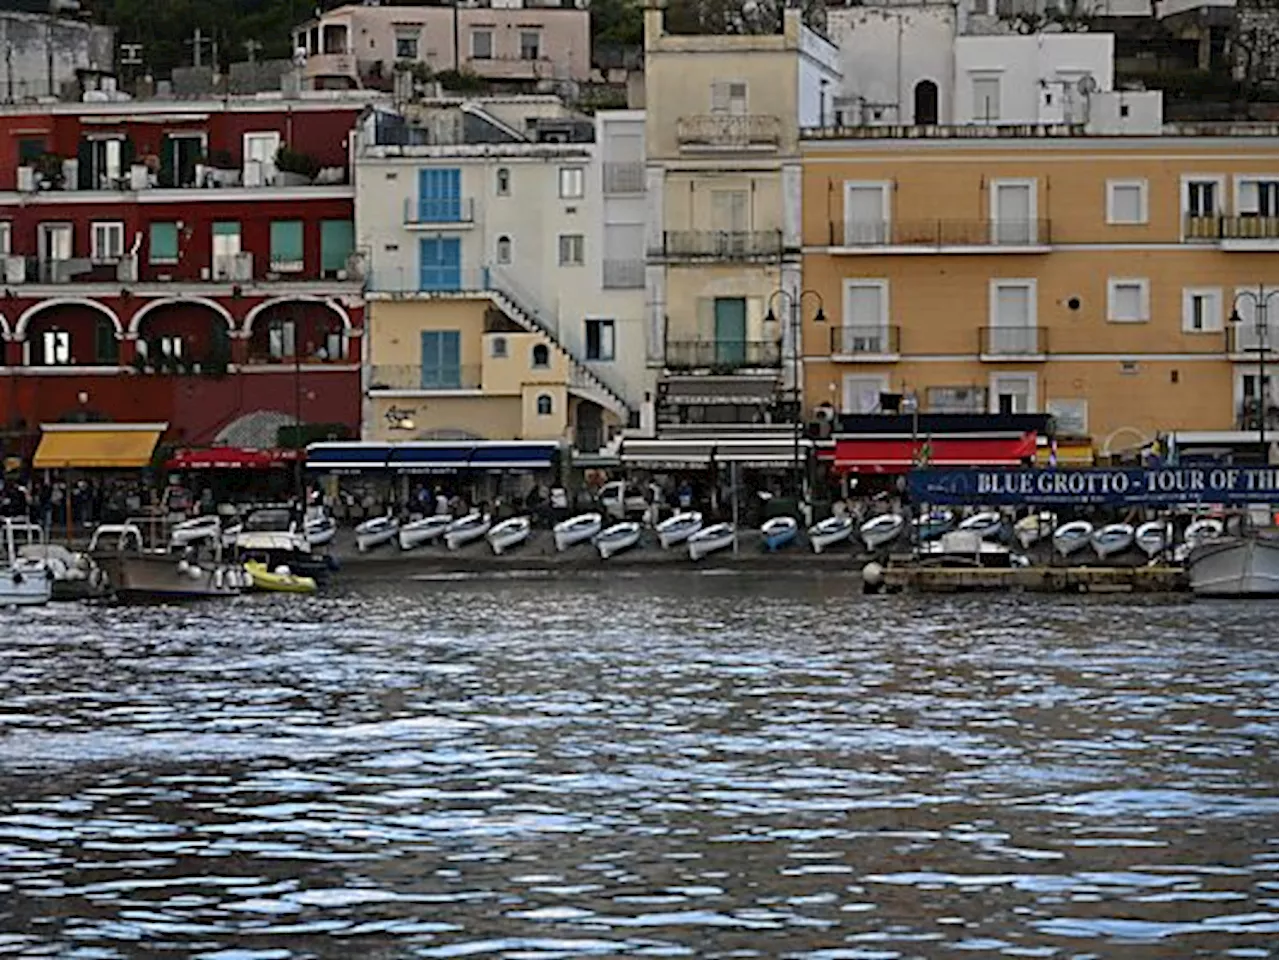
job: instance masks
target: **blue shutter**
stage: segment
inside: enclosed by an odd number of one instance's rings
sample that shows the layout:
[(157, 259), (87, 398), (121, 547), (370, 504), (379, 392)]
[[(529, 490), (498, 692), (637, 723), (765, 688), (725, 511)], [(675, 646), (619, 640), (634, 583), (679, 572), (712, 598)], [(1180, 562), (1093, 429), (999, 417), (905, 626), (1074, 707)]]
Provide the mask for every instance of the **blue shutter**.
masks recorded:
[(430, 223), (452, 223), (461, 221), (461, 170), (457, 168), (444, 169), (440, 168), (424, 168), (419, 171), (419, 221)]
[(455, 291), (462, 289), (461, 256), (460, 238), (425, 237), (419, 241), (420, 291)]
[(421, 331), (421, 386), (425, 389), (455, 389), (461, 386), (460, 345), (460, 331)]

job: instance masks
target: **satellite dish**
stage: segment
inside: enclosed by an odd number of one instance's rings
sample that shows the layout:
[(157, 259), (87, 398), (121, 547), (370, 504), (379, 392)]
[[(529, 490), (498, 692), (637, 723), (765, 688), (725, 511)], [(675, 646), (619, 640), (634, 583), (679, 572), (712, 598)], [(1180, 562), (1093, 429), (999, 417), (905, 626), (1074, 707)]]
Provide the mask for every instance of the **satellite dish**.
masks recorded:
[(1097, 81), (1092, 74), (1085, 74), (1077, 83), (1077, 90), (1083, 95), (1087, 96), (1095, 93), (1099, 89)]

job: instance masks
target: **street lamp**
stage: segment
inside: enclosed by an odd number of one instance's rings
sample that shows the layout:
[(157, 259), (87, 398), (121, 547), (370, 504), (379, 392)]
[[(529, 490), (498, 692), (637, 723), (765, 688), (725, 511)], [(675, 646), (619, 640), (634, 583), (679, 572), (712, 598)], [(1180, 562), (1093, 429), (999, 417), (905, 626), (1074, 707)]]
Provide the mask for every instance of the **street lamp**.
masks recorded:
[(802, 390), (800, 370), (803, 346), (802, 307), (805, 297), (813, 297), (817, 303), (817, 310), (813, 320), (818, 323), (825, 323), (824, 302), (820, 293), (810, 289), (805, 289), (796, 294), (780, 287), (770, 295), (767, 302), (768, 311), (764, 321), (771, 323), (778, 320), (773, 307), (774, 300), (780, 298), (786, 309), (791, 333), (792, 355), (792, 390), (794, 397), (793, 464), (797, 509), (803, 499), (803, 484), (800, 466), (800, 441), (803, 422), (802, 407)]
[(1234, 298), (1230, 321), (1239, 330), (1244, 321), (1239, 311), (1240, 301), (1252, 301), (1254, 310), (1254, 320), (1258, 361), (1257, 400), (1258, 434), (1262, 465), (1266, 465), (1269, 460), (1269, 446), (1266, 440), (1266, 410), (1264, 385), (1266, 380), (1266, 368), (1265, 359), (1268, 331), (1268, 307), (1272, 298), (1276, 297), (1280, 291), (1276, 290), (1267, 291), (1264, 285), (1260, 284), (1257, 291), (1246, 290), (1238, 293)]

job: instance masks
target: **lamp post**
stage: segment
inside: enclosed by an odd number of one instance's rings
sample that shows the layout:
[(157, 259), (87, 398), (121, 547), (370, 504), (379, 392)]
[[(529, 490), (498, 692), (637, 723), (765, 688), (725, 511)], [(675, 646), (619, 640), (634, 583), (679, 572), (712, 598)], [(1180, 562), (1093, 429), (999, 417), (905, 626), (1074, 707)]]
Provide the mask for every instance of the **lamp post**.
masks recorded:
[(788, 322), (791, 331), (792, 349), (792, 390), (794, 399), (793, 456), (793, 466), (797, 509), (803, 499), (803, 484), (800, 466), (800, 441), (803, 422), (802, 386), (800, 376), (803, 342), (802, 307), (806, 296), (816, 299), (817, 308), (814, 320), (818, 323), (825, 323), (824, 302), (820, 293), (810, 289), (801, 290), (797, 295), (779, 287), (770, 295), (767, 302), (768, 310), (765, 320), (770, 323), (779, 320), (773, 309), (774, 300), (780, 298), (787, 312)]
[(1239, 292), (1234, 299), (1229, 321), (1239, 330), (1244, 321), (1239, 311), (1241, 301), (1252, 301), (1254, 312), (1254, 320), (1258, 366), (1257, 397), (1258, 434), (1261, 462), (1265, 466), (1269, 460), (1269, 447), (1266, 440), (1266, 414), (1265, 395), (1266, 367), (1265, 360), (1268, 332), (1268, 309), (1270, 301), (1280, 294), (1280, 290), (1267, 291), (1264, 285), (1260, 284), (1256, 291), (1248, 290)]

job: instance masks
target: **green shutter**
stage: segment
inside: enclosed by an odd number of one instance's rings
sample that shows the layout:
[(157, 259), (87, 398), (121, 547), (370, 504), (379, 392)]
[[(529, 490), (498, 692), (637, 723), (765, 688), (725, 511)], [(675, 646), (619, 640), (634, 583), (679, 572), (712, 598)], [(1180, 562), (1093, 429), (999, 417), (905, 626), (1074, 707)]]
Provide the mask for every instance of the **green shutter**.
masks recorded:
[(354, 244), (353, 222), (346, 220), (323, 220), (321, 224), (321, 269), (326, 272), (346, 269), (348, 259), (353, 250)]
[(161, 263), (176, 262), (178, 258), (178, 241), (177, 224), (170, 222), (154, 222), (150, 224), (149, 249), (149, 263)]
[(288, 221), (271, 221), (270, 228), (271, 262), (273, 266), (288, 264), (301, 264), (303, 260), (303, 221), (290, 220)]
[(240, 230), (240, 225), (238, 221), (224, 221), (213, 223), (213, 236), (239, 236)]

